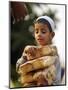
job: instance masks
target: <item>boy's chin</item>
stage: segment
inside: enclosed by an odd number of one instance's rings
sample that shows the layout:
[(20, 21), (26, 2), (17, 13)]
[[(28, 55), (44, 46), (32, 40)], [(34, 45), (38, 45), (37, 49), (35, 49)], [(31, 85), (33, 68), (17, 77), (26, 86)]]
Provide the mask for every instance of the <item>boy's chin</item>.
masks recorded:
[(50, 45), (52, 43), (46, 43), (38, 42), (38, 45), (41, 46)]
[(47, 44), (42, 43), (38, 43), (39, 46), (45, 46)]

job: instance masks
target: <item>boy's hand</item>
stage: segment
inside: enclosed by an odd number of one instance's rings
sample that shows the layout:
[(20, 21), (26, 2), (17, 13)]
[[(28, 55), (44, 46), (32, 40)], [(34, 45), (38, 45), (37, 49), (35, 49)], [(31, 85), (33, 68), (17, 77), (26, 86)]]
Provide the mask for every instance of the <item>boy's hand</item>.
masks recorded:
[(36, 54), (36, 47), (34, 46), (26, 46), (24, 50), (24, 54), (27, 56), (27, 60), (30, 60), (35, 58)]

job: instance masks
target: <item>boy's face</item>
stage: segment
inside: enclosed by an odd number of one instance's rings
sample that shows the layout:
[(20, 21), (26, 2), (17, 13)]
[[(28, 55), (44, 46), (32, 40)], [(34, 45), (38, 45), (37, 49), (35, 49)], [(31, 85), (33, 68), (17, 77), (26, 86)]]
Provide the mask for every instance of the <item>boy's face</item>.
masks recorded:
[(42, 46), (46, 45), (51, 44), (53, 36), (54, 36), (54, 32), (50, 32), (47, 24), (39, 23), (35, 23), (34, 27), (35, 29), (35, 38), (38, 44)]

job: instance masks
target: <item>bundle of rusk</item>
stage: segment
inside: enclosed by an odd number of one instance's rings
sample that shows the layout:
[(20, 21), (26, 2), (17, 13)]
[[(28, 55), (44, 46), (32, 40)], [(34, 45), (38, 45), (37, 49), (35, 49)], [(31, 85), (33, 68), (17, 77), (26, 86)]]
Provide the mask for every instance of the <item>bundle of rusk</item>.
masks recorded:
[[(53, 81), (54, 78), (55, 80), (56, 73), (56, 69), (54, 65), (56, 59), (58, 54), (57, 55), (57, 50), (55, 46), (48, 46), (40, 47), (32, 46), (35, 48), (35, 52), (34, 56), (32, 56), (34, 55), (30, 56), (30, 60), (21, 65), (20, 65), (18, 73), (20, 74), (20, 78), (19, 79), (21, 83), (25, 86), (28, 86), (29, 87), (32, 82), (32, 86), (34, 82), (35, 83), (37, 84), (36, 81), (38, 81), (38, 77), (43, 74), (45, 79), (47, 82), (46, 86), (47, 85), (51, 85)], [(48, 74), (46, 73), (51, 72), (49, 73), (53, 75), (52, 76), (51, 78), (51, 75)], [(39, 82), (40, 84), (40, 79)]]

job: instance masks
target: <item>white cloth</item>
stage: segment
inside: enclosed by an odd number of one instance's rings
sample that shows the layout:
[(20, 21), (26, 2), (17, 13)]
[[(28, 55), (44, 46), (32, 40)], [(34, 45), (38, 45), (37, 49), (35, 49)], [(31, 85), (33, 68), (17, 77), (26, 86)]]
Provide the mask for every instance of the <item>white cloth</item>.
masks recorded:
[(48, 21), (51, 26), (52, 30), (56, 29), (55, 28), (55, 23), (54, 22), (50, 17), (46, 16), (41, 16), (37, 18), (36, 21), (40, 19), (44, 19)]

